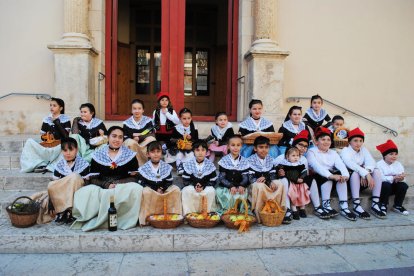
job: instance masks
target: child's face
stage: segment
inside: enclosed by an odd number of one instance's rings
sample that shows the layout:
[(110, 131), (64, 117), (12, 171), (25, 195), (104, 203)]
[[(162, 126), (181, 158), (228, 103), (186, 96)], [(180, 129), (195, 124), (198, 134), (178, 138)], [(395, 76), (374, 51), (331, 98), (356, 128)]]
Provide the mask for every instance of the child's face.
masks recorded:
[(67, 161), (71, 161), (75, 159), (78, 151), (78, 149), (74, 147), (71, 148), (73, 149), (71, 149), (67, 147), (66, 148), (62, 150), (62, 154), (63, 154), (65, 160)]
[(123, 142), (123, 135), (124, 135), (123, 131), (119, 130), (120, 129), (116, 129), (112, 131), (108, 138), (108, 142), (109, 146), (116, 149), (121, 147), (121, 146)]
[(298, 145), (297, 143), (295, 147), (299, 150), (300, 154), (300, 155), (304, 155), (306, 152), (308, 148), (308, 143), (304, 142), (306, 141), (302, 141), (298, 143)]
[(169, 101), (167, 97), (162, 97), (164, 98), (161, 98), (159, 103), (160, 103), (161, 108), (167, 108), (169, 104)]
[(352, 139), (349, 143), (349, 144), (352, 148), (355, 151), (359, 152), (364, 143), (363, 139), (359, 137), (354, 137), (356, 138), (352, 138)]
[(183, 126), (186, 127), (190, 126), (191, 120), (192, 122), (192, 117), (190, 113), (185, 113), (181, 114), (180, 120)]
[(256, 146), (254, 146), (254, 149), (259, 157), (262, 159), (263, 159), (268, 155), (269, 151), (269, 145), (267, 144), (260, 144)]
[(290, 119), (293, 123), (294, 124), (299, 124), (301, 122), (302, 118), (302, 114), (300, 110), (296, 109), (295, 109), (293, 110), (292, 111), (292, 112), (289, 117)]
[(290, 153), (287, 157), (288, 161), (292, 163), (298, 162), (300, 158), (299, 153), (296, 151), (294, 151)]
[(143, 107), (141, 103), (135, 103), (133, 104), (132, 105), (132, 113), (135, 118), (139, 118), (143, 115), (144, 111)]
[(242, 144), (243, 144), (241, 139), (239, 138), (233, 138), (231, 139), (230, 139), (228, 144), (230, 152), (234, 157), (239, 156), (241, 150)]
[(311, 106), (314, 111), (320, 111), (320, 110), (322, 106), (322, 100), (320, 99), (315, 99), (311, 102)]
[(328, 151), (331, 145), (331, 140), (330, 136), (325, 135), (325, 136), (320, 137), (316, 142), (316, 144), (319, 150), (324, 151)]
[(60, 114), (63, 108), (59, 106), (57, 102), (55, 101), (51, 101), (50, 104), (50, 112), (55, 115), (56, 115)]
[(253, 118), (255, 119), (260, 118), (263, 112), (263, 106), (260, 104), (254, 104), (250, 109), (250, 113), (251, 113)]
[(396, 152), (392, 152), (390, 153), (385, 156), (384, 157), (384, 161), (389, 164), (391, 164), (395, 162), (398, 158), (398, 153)]
[(228, 119), (226, 115), (221, 115), (216, 119), (216, 123), (220, 128), (224, 128), (227, 125), (228, 121)]
[(336, 119), (333, 123), (333, 127), (335, 130), (339, 128), (342, 128), (344, 125), (344, 120), (337, 119), (337, 121)]
[(194, 149), (194, 154), (196, 158), (196, 159), (198, 162), (202, 162), (205, 158), (207, 151), (204, 147), (200, 146), (198, 148)]
[(80, 113), (81, 119), (86, 122), (87, 122), (91, 121), (93, 115), (90, 111), (89, 108), (85, 107), (83, 108), (81, 108)]
[(158, 148), (156, 148), (148, 152), (147, 153), (148, 156), (152, 162), (153, 163), (158, 164), (162, 157), (162, 150)]

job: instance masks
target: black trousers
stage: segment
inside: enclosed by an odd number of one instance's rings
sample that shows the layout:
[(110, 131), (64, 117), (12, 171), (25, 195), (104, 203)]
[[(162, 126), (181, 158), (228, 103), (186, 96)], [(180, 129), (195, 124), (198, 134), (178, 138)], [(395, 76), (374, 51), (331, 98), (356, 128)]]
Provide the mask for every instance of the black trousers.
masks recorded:
[(408, 188), (408, 185), (404, 182), (398, 182), (394, 183), (386, 182), (382, 182), (382, 185), (380, 198), (380, 202), (384, 204), (388, 205), (389, 200), (389, 196), (394, 195), (395, 193), (394, 205), (397, 206), (402, 206), (403, 202), (405, 198), (406, 192)]

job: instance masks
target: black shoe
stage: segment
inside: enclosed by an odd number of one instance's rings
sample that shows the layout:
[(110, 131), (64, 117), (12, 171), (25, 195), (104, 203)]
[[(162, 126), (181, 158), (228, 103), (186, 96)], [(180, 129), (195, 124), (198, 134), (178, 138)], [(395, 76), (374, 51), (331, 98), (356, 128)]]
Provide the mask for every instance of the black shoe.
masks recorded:
[(282, 223), (285, 224), (290, 224), (292, 221), (292, 213), (291, 209), (287, 208), (284, 219), (283, 219)]
[(322, 219), (330, 219), (331, 217), (329, 213), (324, 210), (320, 205), (319, 207), (315, 208), (314, 209), (314, 215)]
[(307, 215), (305, 209), (299, 209), (299, 216), (302, 218), (307, 218)]
[(40, 167), (36, 167), (34, 170), (35, 173), (44, 173), (48, 171), (46, 167), (47, 166), (38, 166)]
[(61, 225), (66, 223), (66, 216), (65, 212), (61, 212), (63, 213), (58, 213), (56, 216), (55, 222), (57, 225)]
[(296, 220), (300, 220), (299, 212), (297, 211), (293, 211), (292, 214), (293, 219)]
[[(386, 218), (386, 214), (382, 212), (381, 207), (382, 207), (380, 202), (378, 202), (372, 201), (371, 212), (374, 216), (381, 219), (385, 219)], [(378, 197), (371, 197), (373, 198), (377, 198), (378, 200)]]
[(325, 212), (329, 214), (330, 218), (332, 218), (340, 214), (335, 210), (333, 209), (332, 208), (330, 205), (331, 200), (330, 199), (328, 200), (323, 200), (323, 205), (322, 203), (323, 207), (321, 208), (323, 208)]
[(347, 219), (351, 221), (356, 221), (357, 219), (356, 215), (350, 211), (347, 207), (342, 207), (342, 205), (347, 201), (339, 201), (341, 207), (340, 214)]
[(402, 206), (398, 206), (394, 205), (393, 207), (393, 211), (400, 214), (405, 215), (409, 215), (409, 212)]
[(65, 223), (67, 224), (71, 224), (77, 219), (73, 217), (71, 212), (70, 210), (66, 212), (66, 219)]
[[(362, 208), (360, 204), (361, 204), (360, 198), (354, 198), (356, 199), (352, 199), (353, 205), (353, 211), (357, 214), (359, 218), (366, 220), (368, 220), (370, 219), (370, 215), (364, 210)], [(357, 208), (360, 207), (361, 207), (362, 211), (358, 211)]]

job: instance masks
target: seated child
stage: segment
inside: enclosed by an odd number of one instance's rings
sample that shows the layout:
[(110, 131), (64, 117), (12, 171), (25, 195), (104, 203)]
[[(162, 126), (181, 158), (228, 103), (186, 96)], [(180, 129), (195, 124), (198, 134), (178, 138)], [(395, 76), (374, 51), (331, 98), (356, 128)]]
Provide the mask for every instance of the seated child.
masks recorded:
[(255, 154), (248, 158), (248, 162), (250, 163), (249, 177), (249, 181), (252, 185), (251, 194), (251, 198), (252, 210), (255, 214), (258, 221), (260, 224), (260, 219), (259, 212), (261, 211), (267, 200), (272, 199), (278, 202), (282, 208), (285, 206), (285, 202), (286, 192), (283, 184), (278, 180), (276, 180), (276, 170), (273, 165), (273, 160), (269, 154), (270, 142), (268, 138), (263, 136), (259, 136), (254, 141), (254, 146)]
[(239, 198), (247, 199), (248, 194), (247, 189), (250, 183), (248, 178), (249, 166), (248, 160), (239, 154), (243, 143), (242, 139), (240, 135), (233, 135), (228, 141), (228, 145), (230, 152), (229, 154), (224, 156), (219, 162), (219, 167), (218, 186), (216, 189), (216, 197), (219, 207), (218, 213), (222, 214), (230, 208), (234, 206), (235, 201)]
[(139, 219), (140, 225), (146, 225), (148, 224), (146, 220), (148, 216), (155, 214), (163, 214), (164, 210), (164, 198), (168, 196), (167, 205), (168, 213), (182, 214), (181, 193), (180, 188), (173, 184), (172, 169), (170, 165), (161, 160), (162, 156), (162, 144), (158, 141), (153, 141), (148, 144), (147, 149), (147, 154), (150, 160), (138, 169), (138, 183), (144, 187), (142, 197)]
[[(344, 119), (343, 117), (339, 115), (335, 115), (332, 119), (327, 128), (331, 131), (331, 139), (332, 141), (331, 148), (335, 148), (334, 138), (334, 134), (337, 129), (339, 128), (343, 128), (344, 126)], [(346, 139), (347, 137), (347, 133), (343, 133), (343, 135), (341, 130), (338, 134), (338, 137), (342, 139)]]
[(349, 180), (352, 197), (353, 207), (353, 211), (362, 219), (370, 219), (370, 215), (361, 207), (360, 190), (368, 188), (372, 190), (372, 197), (371, 213), (378, 218), (385, 218), (386, 214), (381, 211), (381, 207), (379, 203), (382, 183), (380, 170), (376, 169), (376, 165), (375, 161), (367, 149), (363, 146), (364, 142), (364, 133), (358, 128), (349, 131), (348, 136), (349, 146), (344, 148), (341, 152), (340, 156), (350, 172), (350, 178)]
[(182, 196), (183, 214), (185, 215), (192, 212), (201, 212), (201, 197), (206, 195), (207, 201), (207, 212), (215, 211), (216, 207), (215, 198), (215, 191), (214, 186), (216, 182), (217, 178), (216, 168), (210, 160), (206, 159), (206, 155), (208, 147), (204, 141), (197, 141), (192, 144), (195, 157), (184, 163), (183, 183), (185, 187), (182, 190)]
[[(280, 162), (277, 168), (279, 169), (283, 169), (285, 176), (289, 182), (288, 194), (291, 205), (293, 219), (298, 220), (302, 217), (302, 218), (306, 218), (305, 205), (310, 202), (309, 191), (309, 187), (304, 181), (304, 179), (307, 175), (307, 169), (305, 165), (300, 160), (300, 152), (296, 147), (292, 147), (287, 150), (285, 154), (285, 159)], [(301, 207), (298, 212), (297, 207)]]
[(380, 201), (382, 204), (382, 210), (385, 214), (387, 212), (389, 197), (390, 195), (395, 194), (394, 202), (393, 207), (393, 211), (403, 215), (408, 215), (409, 213), (403, 206), (403, 204), (408, 186), (405, 181), (405, 177), (404, 168), (402, 164), (397, 161), (398, 155), (398, 149), (396, 144), (392, 140), (388, 140), (387, 142), (376, 147), (381, 153), (384, 159), (377, 162), (377, 168), (381, 171), (382, 175), (382, 182), (381, 197)]
[(214, 138), (214, 142), (209, 146), (209, 157), (210, 161), (214, 162), (215, 157), (216, 153), (221, 153), (225, 156), (228, 152), (228, 147), (227, 143), (230, 137), (234, 136), (234, 131), (231, 124), (228, 120), (227, 116), (225, 112), (218, 112), (215, 117), (216, 124), (211, 128), (211, 133)]
[(316, 128), (322, 126), (325, 120), (328, 124), (331, 119), (326, 110), (322, 108), (323, 104), (323, 100), (321, 96), (317, 94), (318, 95), (313, 95), (311, 98), (311, 104), (310, 108), (308, 108), (304, 116), (303, 115), (303, 120), (307, 126), (308, 126), (315, 132)]

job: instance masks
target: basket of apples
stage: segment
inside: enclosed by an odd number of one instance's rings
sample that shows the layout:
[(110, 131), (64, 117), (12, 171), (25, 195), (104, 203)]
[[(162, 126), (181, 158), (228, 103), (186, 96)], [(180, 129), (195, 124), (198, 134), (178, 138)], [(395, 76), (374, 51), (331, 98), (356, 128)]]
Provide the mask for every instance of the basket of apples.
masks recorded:
[(202, 196), (201, 200), (202, 204), (202, 209), (201, 213), (194, 212), (186, 215), (185, 218), (189, 225), (196, 228), (211, 228), (217, 225), (220, 221), (220, 217), (218, 213), (214, 212), (207, 212), (207, 200), (206, 196)]
[(184, 220), (184, 218), (182, 215), (173, 213), (167, 213), (167, 199), (165, 196), (164, 201), (164, 214), (156, 214), (148, 216), (147, 219), (149, 222), (154, 228), (167, 229), (175, 228), (182, 224)]
[[(256, 218), (255, 217), (248, 214), (248, 205), (246, 201), (247, 200), (241, 199), (240, 198), (235, 201), (234, 207), (227, 210), (225, 214), (223, 214), (221, 218), (225, 225), (229, 228), (234, 229), (238, 229), (240, 233), (248, 231), (251, 225), (256, 222)], [(243, 204), (244, 206), (244, 213), (239, 212), (239, 204)]]

